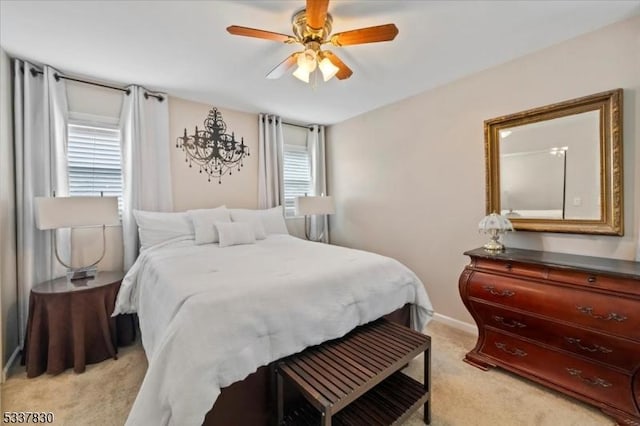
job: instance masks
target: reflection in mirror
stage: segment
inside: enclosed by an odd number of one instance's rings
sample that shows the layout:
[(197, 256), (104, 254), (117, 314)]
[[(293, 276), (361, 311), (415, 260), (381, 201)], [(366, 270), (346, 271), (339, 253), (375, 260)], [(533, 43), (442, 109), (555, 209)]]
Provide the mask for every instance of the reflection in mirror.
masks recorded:
[(485, 142), (487, 189), (487, 213), (498, 212), (508, 217), (516, 230), (623, 235), (622, 110), (623, 89), (613, 90), (503, 116), (485, 121)]
[(587, 219), (596, 220), (600, 218), (600, 124), (598, 111), (590, 111), (582, 113), (500, 130), (499, 134), (500, 146), (500, 163), (501, 213), (511, 217), (551, 219)]
[(523, 217), (564, 219), (565, 195), (565, 161), (564, 150), (553, 154), (548, 150), (538, 151), (520, 152), (501, 154), (500, 158), (501, 190), (501, 213), (508, 217)]

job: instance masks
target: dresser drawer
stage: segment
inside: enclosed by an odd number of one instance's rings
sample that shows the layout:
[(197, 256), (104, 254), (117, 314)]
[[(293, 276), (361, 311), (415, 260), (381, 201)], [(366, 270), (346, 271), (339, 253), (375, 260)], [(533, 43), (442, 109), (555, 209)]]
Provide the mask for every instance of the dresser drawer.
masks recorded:
[(472, 308), (484, 321), (485, 325), (535, 340), (613, 366), (623, 369), (631, 373), (640, 365), (640, 342), (638, 343), (604, 334), (569, 326), (523, 314), (506, 309), (478, 302), (472, 302)]
[(618, 336), (640, 341), (640, 301), (632, 299), (547, 284), (537, 281), (531, 281), (480, 272), (474, 272), (469, 279), (468, 290), (470, 298), (486, 301), (510, 307), (516, 307), (521, 310), (577, 324)]
[(544, 278), (546, 268), (543, 266), (527, 264), (516, 262), (500, 261), (488, 259), (480, 259), (476, 259), (475, 268), (480, 269), (487, 269), (492, 271), (496, 271), (517, 276), (523, 276), (537, 278)]
[(613, 406), (635, 415), (639, 414), (637, 407), (629, 390), (631, 386), (631, 378), (626, 375), (578, 358), (547, 349), (520, 339), (487, 329), (481, 352), (502, 362), (576, 393)]
[(600, 274), (576, 271), (572, 271), (550, 268), (548, 272), (548, 279), (555, 281), (597, 288), (607, 289), (628, 294), (637, 294), (640, 287), (640, 280), (618, 278)]

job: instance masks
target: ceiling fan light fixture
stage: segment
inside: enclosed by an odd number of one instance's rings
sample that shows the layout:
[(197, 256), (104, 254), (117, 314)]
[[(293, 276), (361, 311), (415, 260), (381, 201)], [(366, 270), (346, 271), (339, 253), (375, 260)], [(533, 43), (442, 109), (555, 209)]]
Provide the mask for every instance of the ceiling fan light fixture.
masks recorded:
[(298, 44), (303, 46), (303, 50), (293, 53), (274, 68), (267, 74), (266, 79), (277, 79), (288, 73), (291, 68), (297, 63), (298, 67), (294, 75), (301, 80), (307, 82), (311, 80), (314, 88), (321, 72), (325, 82), (335, 77), (341, 81), (350, 78), (353, 72), (337, 55), (329, 51), (321, 51), (322, 46), (329, 43), (335, 46), (347, 46), (390, 41), (395, 39), (398, 34), (398, 28), (392, 23), (355, 29), (332, 34), (332, 25), (333, 19), (328, 10), (330, 0), (306, 0), (306, 8), (297, 11), (292, 18), (292, 27), (294, 36), (271, 31), (235, 25), (228, 26), (227, 31), (232, 35), (256, 38), (291, 44)]
[(307, 49), (298, 56), (297, 61), (298, 67), (306, 69), (310, 73), (316, 69), (317, 65), (317, 54), (315, 50), (311, 49)]
[(319, 66), (320, 71), (322, 72), (323, 78), (325, 82), (329, 80), (335, 76), (340, 69), (332, 63), (329, 59), (325, 57), (320, 61)]
[(299, 65), (297, 69), (293, 72), (293, 75), (300, 80), (306, 83), (309, 83), (310, 70), (309, 72), (306, 67), (302, 66)]

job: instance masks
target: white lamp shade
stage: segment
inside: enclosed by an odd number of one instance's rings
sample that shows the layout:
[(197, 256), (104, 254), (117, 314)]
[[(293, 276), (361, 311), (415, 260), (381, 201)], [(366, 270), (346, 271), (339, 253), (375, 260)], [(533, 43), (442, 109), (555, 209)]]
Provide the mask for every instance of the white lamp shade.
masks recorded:
[(35, 197), (36, 210), (35, 212), (36, 228), (43, 230), (79, 227), (83, 226), (112, 225), (119, 223), (118, 206), (118, 201), (117, 197), (96, 197), (85, 196), (81, 197)]
[(306, 83), (309, 83), (309, 78), (310, 72), (305, 68), (301, 66), (297, 66), (299, 67), (294, 71), (293, 75), (300, 80)]
[(320, 61), (319, 66), (323, 76), (325, 82), (329, 80), (336, 75), (339, 70), (339, 68), (332, 63), (329, 59), (325, 57), (325, 58)]
[(306, 69), (310, 73), (316, 69), (317, 65), (317, 53), (312, 49), (306, 49), (303, 53), (298, 55), (297, 60), (297, 65), (301, 68)]
[(303, 197), (297, 197), (295, 201), (295, 208), (296, 214), (301, 216), (327, 214), (335, 214), (335, 204), (332, 196), (305, 196)]
[(482, 219), (479, 224), (479, 230), (485, 232), (485, 233), (492, 230), (497, 230), (502, 233), (506, 231), (513, 231), (513, 227), (511, 222), (504, 216), (500, 215), (496, 213), (491, 213)]

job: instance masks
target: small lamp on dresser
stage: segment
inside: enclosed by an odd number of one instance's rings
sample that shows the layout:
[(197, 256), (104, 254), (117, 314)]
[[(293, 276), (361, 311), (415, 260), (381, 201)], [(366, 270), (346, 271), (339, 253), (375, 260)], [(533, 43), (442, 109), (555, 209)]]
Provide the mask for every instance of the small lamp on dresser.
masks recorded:
[(305, 236), (308, 240), (318, 242), (323, 241), (326, 230), (323, 223), (323, 228), (319, 235), (316, 239), (312, 239), (310, 233), (310, 216), (317, 215), (323, 215), (335, 214), (335, 205), (333, 197), (324, 195), (318, 196), (305, 196), (303, 197), (297, 197), (295, 201), (295, 211), (297, 215), (304, 216), (305, 220)]
[(479, 231), (490, 235), (490, 241), (483, 246), (486, 251), (491, 252), (499, 252), (504, 251), (505, 247), (499, 240), (500, 236), (506, 232), (514, 230), (511, 222), (504, 216), (494, 212), (484, 217), (479, 224)]
[[(36, 197), (36, 227), (41, 230), (53, 230), (53, 243), (56, 260), (68, 269), (67, 276), (70, 280), (94, 277), (96, 273), (96, 266), (104, 257), (106, 250), (106, 240), (105, 231), (106, 225), (114, 225), (119, 223), (118, 206), (118, 197), (100, 197), (84, 196), (82, 197)], [(66, 263), (60, 258), (55, 229), (68, 228), (93, 227), (102, 225), (102, 253), (98, 259), (91, 264), (77, 268), (71, 267), (71, 259)]]

